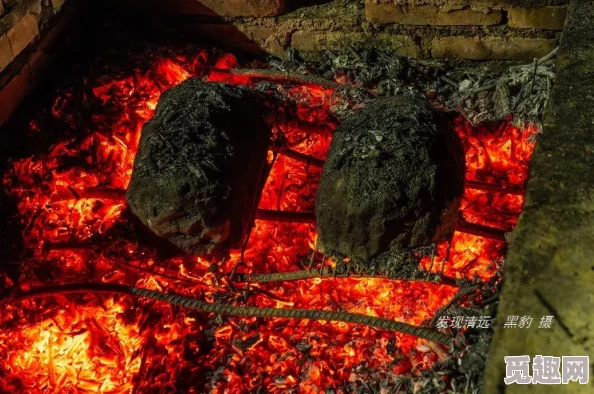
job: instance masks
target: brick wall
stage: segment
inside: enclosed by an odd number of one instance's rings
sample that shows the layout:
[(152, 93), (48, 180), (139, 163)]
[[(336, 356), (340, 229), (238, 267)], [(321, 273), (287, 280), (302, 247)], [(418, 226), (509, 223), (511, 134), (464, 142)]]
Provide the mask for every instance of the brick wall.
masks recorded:
[[(72, 11), (62, 10), (65, 0), (0, 0), (0, 125), (6, 121), (41, 77), (42, 73), (50, 64), (54, 55), (51, 50), (51, 43), (56, 39)], [(62, 23), (57, 23), (60, 17), (64, 17)]]
[(46, 32), (53, 16), (57, 15), (66, 0), (0, 0), (0, 73), (20, 54), (33, 42)]
[[(365, 0), (365, 15), (368, 22), (375, 24), (409, 26), (450, 26), (452, 30), (442, 29), (433, 36), (421, 39), (426, 55), (434, 57), (452, 56), (476, 60), (499, 59), (526, 60), (544, 55), (557, 45), (558, 37), (554, 32), (562, 30), (566, 14), (566, 5), (561, 1), (482, 0), (468, 1), (424, 1), (432, 4), (410, 5), (401, 5), (402, 1), (382, 2), (378, 0)], [(478, 34), (472, 35), (473, 27), (482, 29)], [(443, 2), (441, 6), (435, 5)]]
[(42, 71), (51, 61), (53, 55), (42, 42), (56, 40), (56, 24), (65, 25), (63, 16), (83, 2), (119, 15), (130, 13), (124, 23), (132, 18), (159, 32), (163, 37), (191, 39), (200, 42), (284, 56), (289, 48), (297, 49), (304, 58), (316, 58), (322, 50), (339, 50), (346, 47), (357, 49), (371, 47), (393, 51), (398, 54), (422, 58), (453, 57), (477, 60), (529, 60), (543, 56), (556, 47), (564, 23), (567, 0), (104, 0), (100, 2), (80, 0), (0, 0), (0, 125), (6, 120), (40, 77)]
[[(164, 14), (175, 16), (175, 31), (182, 31), (199, 39), (219, 39), (225, 43), (251, 49), (257, 48), (276, 55), (282, 55), (290, 46), (309, 57), (324, 49), (337, 50), (345, 46), (358, 47), (369, 46), (396, 51), (400, 54), (425, 58), (450, 56), (476, 60), (502, 59), (515, 60), (527, 60), (544, 55), (556, 47), (565, 17), (567, 0), (334, 0), (323, 2), (307, 0), (234, 0), (226, 2), (219, 0), (127, 0), (128, 6), (143, 4), (133, 12), (154, 13), (160, 15), (154, 19), (157, 25)], [(189, 18), (182, 23), (184, 16)]]

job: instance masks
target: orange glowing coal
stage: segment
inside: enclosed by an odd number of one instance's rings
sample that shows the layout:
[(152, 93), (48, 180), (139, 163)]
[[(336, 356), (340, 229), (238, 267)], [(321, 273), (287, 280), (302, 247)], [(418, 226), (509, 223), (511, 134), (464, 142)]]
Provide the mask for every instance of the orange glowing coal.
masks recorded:
[[(143, 69), (90, 80), (92, 97), (87, 97), (91, 111), (84, 129), (78, 128), (75, 110), (78, 98), (69, 91), (60, 93), (53, 102), (50, 115), (63, 129), (59, 139), (49, 149), (25, 159), (13, 161), (3, 177), (3, 185), (17, 201), (28, 253), (24, 257), (19, 287), (25, 289), (84, 281), (125, 284), (182, 294), (214, 302), (265, 307), (343, 310), (392, 319), (418, 325), (429, 319), (456, 294), (458, 288), (439, 284), (375, 278), (325, 278), (265, 283), (232, 283), (226, 274), (235, 269), (244, 273), (269, 273), (294, 271), (306, 268), (316, 241), (315, 224), (256, 220), (245, 251), (234, 251), (223, 263), (190, 256), (162, 258), (154, 250), (138, 243), (130, 226), (122, 194), (129, 181), (143, 123), (152, 117), (160, 93), (191, 76), (239, 84), (252, 84), (249, 76), (236, 76), (209, 69), (224, 70), (238, 66), (234, 57), (226, 54), (213, 60), (205, 50), (189, 56), (153, 57)], [(330, 387), (341, 394), (368, 377), (388, 379), (429, 368), (439, 359), (434, 346), (416, 337), (338, 322), (226, 317), (211, 316), (144, 299), (94, 294), (57, 296), (0, 304), (0, 393), (194, 393), (287, 392), (318, 393)], [(521, 130), (507, 123), (491, 127), (474, 127), (460, 118), (455, 125), (465, 147), (469, 179), (479, 189), (467, 187), (460, 213), (467, 222), (511, 231), (523, 205), (523, 193), (509, 193), (510, 188), (523, 190), (533, 146), (528, 138), (534, 129)], [(333, 90), (296, 84), (278, 87), (287, 98), (298, 103), (296, 118), (273, 125), (275, 135), (282, 136), (289, 149), (323, 161), (335, 123), (329, 111)], [(419, 264), (422, 269), (451, 276), (490, 280), (500, 267), (506, 247), (505, 242), (456, 231), (452, 241), (438, 245), (434, 257), (424, 257)], [(273, 164), (261, 197), (260, 208), (285, 211), (312, 212), (322, 168), (271, 150), (268, 161)], [(44, 122), (36, 119), (30, 125), (29, 134), (44, 133)], [(485, 189), (483, 184), (496, 185), (500, 189)]]

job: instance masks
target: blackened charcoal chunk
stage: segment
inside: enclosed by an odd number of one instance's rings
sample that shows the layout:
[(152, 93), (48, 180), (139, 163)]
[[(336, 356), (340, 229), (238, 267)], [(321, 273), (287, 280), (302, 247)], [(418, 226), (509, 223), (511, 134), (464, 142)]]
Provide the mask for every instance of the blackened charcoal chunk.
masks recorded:
[(319, 250), (328, 253), (336, 253), (360, 262), (366, 262), (384, 252), (414, 248), (429, 245), (436, 240), (447, 237), (453, 233), (464, 182), (464, 158), (460, 142), (452, 129), (436, 115), (424, 97), (401, 95), (376, 101), (349, 117), (336, 130), (324, 168), (316, 199), (316, 210)]
[(144, 125), (127, 195), (127, 201), (133, 213), (153, 232), (186, 253), (195, 254), (210, 254), (241, 245), (260, 196), (266, 159), (269, 130), (262, 117), (261, 97), (246, 88), (223, 84), (202, 82), (196, 79), (190, 79), (163, 93), (158, 103), (154, 117)]

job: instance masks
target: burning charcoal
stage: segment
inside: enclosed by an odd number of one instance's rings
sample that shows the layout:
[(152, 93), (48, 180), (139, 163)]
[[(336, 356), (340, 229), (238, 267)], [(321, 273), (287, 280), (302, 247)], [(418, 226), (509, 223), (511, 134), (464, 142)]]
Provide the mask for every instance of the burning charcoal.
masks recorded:
[(237, 338), (231, 341), (232, 344), (243, 351), (245, 351), (251, 349), (261, 338), (258, 332), (256, 334), (244, 339)]
[(246, 233), (262, 187), (269, 131), (262, 117), (262, 108), (257, 99), (256, 93), (244, 88), (225, 84), (207, 83), (194, 79), (190, 79), (163, 93), (157, 107), (155, 116), (144, 125), (127, 197), (128, 204), (135, 215), (154, 233), (185, 252), (195, 254), (209, 254), (241, 245)]
[(311, 351), (312, 347), (312, 346), (309, 342), (302, 340), (303, 341), (299, 341), (296, 345), (296, 349), (302, 353), (307, 354)]
[(451, 128), (436, 115), (424, 98), (407, 94), (379, 100), (347, 118), (335, 133), (324, 168), (316, 199), (316, 210), (319, 250), (326, 253), (336, 253), (360, 262), (366, 262), (384, 252), (425, 246), (452, 234), (456, 221), (458, 208), (463, 189), (464, 171), (464, 157), (459, 141)]

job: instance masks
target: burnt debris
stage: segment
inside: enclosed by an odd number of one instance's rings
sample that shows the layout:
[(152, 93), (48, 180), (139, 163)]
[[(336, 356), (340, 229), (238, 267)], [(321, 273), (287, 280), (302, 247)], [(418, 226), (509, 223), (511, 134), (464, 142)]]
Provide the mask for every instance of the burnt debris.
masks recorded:
[(198, 254), (211, 254), (228, 247), (237, 247), (241, 245), (256, 207), (262, 187), (266, 158), (269, 130), (262, 116), (263, 109), (254, 92), (245, 88), (223, 84), (202, 82), (197, 79), (190, 79), (167, 91), (162, 95), (153, 118), (144, 125), (127, 197), (128, 204), (140, 221), (157, 235), (187, 253)]
[(464, 160), (460, 143), (452, 130), (444, 124), (437, 125), (438, 117), (424, 98), (407, 94), (379, 100), (370, 104), (363, 110), (347, 118), (335, 132), (317, 194), (316, 205), (319, 250), (325, 253), (337, 253), (349, 257), (355, 261), (367, 261), (386, 251), (426, 246), (453, 233), (464, 180)]

